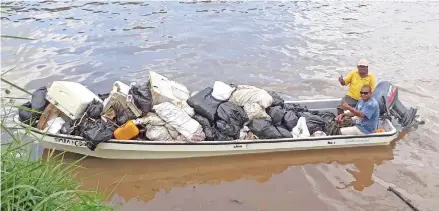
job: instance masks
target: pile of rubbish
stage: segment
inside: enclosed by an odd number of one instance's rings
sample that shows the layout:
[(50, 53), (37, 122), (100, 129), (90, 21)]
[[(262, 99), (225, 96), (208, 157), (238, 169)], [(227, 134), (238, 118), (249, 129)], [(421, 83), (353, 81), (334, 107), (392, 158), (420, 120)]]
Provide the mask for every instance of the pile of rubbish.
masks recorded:
[[(224, 141), (242, 139), (248, 140), (261, 139), (300, 138), (312, 136), (321, 136), (330, 135), (329, 126), (334, 120), (335, 116), (332, 112), (309, 111), (306, 106), (284, 103), (283, 99), (275, 92), (267, 91), (254, 86), (226, 84), (217, 80), (212, 86), (192, 93), (184, 86), (163, 76), (151, 71), (148, 82), (143, 84), (132, 83), (129, 85), (116, 81), (111, 92), (106, 94), (95, 94), (79, 83), (64, 81), (54, 81), (50, 88), (42, 87), (38, 89), (33, 93), (31, 101), (22, 105), (25, 109), (19, 109), (19, 120), (48, 133), (81, 136), (87, 141), (87, 147), (94, 150), (99, 143), (112, 139), (123, 140), (170, 141), (198, 142), (203, 141)], [(29, 111), (31, 109), (40, 113)]]

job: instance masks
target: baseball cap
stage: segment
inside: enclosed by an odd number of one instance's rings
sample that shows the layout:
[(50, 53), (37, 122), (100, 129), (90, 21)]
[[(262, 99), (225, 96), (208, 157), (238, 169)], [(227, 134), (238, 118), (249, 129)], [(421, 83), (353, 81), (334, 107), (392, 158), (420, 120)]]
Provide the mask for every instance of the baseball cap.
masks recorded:
[(369, 64), (369, 63), (366, 59), (363, 59), (359, 60), (357, 65), (360, 66), (368, 66)]

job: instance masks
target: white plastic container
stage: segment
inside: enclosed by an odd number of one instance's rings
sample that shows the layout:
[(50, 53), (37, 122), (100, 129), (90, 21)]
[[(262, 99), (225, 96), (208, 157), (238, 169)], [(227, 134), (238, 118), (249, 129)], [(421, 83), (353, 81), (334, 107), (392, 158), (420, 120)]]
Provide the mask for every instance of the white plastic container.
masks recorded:
[(82, 117), (89, 103), (95, 99), (102, 103), (102, 100), (92, 92), (84, 86), (80, 84), (75, 82), (65, 81), (54, 81), (49, 89), (47, 94), (46, 99), (60, 110), (67, 116), (73, 120), (77, 119)]
[(150, 87), (153, 100), (153, 105), (155, 105), (166, 102), (171, 102), (175, 100), (187, 100), (190, 96), (189, 90), (185, 86), (180, 84), (165, 77), (153, 71), (150, 71), (150, 75), (149, 79), (150, 83)]

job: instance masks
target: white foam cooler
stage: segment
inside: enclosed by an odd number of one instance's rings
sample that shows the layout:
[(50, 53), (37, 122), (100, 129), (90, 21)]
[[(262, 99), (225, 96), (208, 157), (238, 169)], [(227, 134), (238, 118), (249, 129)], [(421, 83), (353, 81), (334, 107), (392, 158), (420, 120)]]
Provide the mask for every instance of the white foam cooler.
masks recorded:
[(185, 86), (180, 84), (165, 77), (153, 71), (150, 71), (150, 77), (149, 79), (151, 92), (153, 100), (153, 106), (165, 102), (171, 102), (174, 100), (187, 100), (190, 96), (189, 90)]
[(102, 100), (92, 92), (84, 86), (80, 84), (75, 82), (65, 81), (54, 81), (48, 91), (46, 99), (64, 113), (65, 115), (74, 120), (82, 117), (89, 103), (95, 99), (102, 103)]

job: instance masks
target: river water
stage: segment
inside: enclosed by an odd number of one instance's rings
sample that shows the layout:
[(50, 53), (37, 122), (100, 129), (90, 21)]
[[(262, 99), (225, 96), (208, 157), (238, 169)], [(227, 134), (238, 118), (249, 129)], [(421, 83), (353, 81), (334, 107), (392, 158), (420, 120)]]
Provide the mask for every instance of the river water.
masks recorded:
[[(10, 2), (2, 1), (2, 11), (1, 34), (28, 37), (36, 40), (1, 39), (1, 71), (17, 66), (4, 77), (23, 87), (32, 90), (56, 80), (68, 80), (80, 82), (96, 93), (108, 92), (114, 80), (144, 82), (150, 70), (156, 71), (184, 84), (193, 91), (212, 85), (216, 79), (230, 83), (249, 84), (281, 92), (294, 99), (340, 97), (347, 91), (339, 85), (336, 78), (341, 74), (345, 75), (354, 68), (357, 61), (364, 57), (371, 61), (370, 70), (381, 80), (389, 80), (400, 88), (400, 99), (404, 104), (417, 107), (427, 123), (389, 146), (358, 149), (340, 149), (212, 158), (157, 161), (134, 161), (88, 158), (82, 162), (78, 177), (85, 180), (85, 188), (96, 188), (110, 194), (109, 202), (120, 205), (120, 210), (348, 210), (411, 210), (408, 206), (385, 188), (393, 184), (421, 210), (437, 210), (439, 206), (439, 158), (437, 94), (439, 84), (439, 3), (431, 1), (417, 2), (282, 2), (278, 1), (260, 2), (127, 2), (46, 1)], [(79, 158), (79, 155), (68, 154), (69, 159)]]

